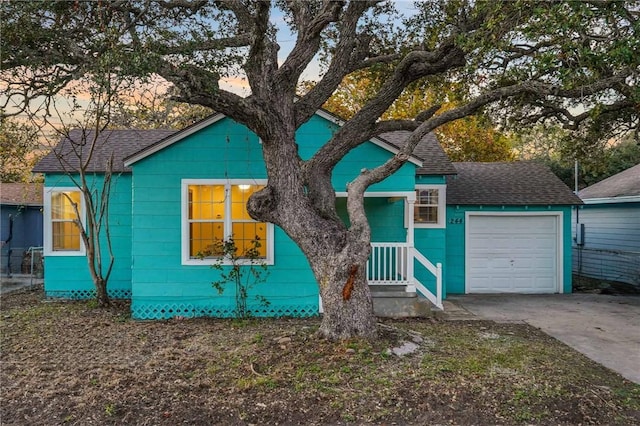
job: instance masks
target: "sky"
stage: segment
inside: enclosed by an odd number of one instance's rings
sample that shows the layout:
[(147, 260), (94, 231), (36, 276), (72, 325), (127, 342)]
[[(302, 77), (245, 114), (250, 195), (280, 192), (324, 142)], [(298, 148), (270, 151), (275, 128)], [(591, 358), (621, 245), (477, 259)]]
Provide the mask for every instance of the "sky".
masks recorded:
[[(285, 24), (282, 12), (278, 10), (274, 10), (271, 17), (271, 21), (275, 24), (278, 29), (277, 41), (280, 46), (279, 57), (279, 62), (283, 63), (287, 56), (291, 51), (295, 45), (296, 39), (296, 35), (292, 33)], [(242, 75), (235, 77), (231, 77), (223, 78), (220, 84), (223, 89), (228, 90), (242, 96), (249, 96), (250, 90), (247, 81)], [(316, 58), (307, 68), (302, 76), (302, 80), (317, 80), (321, 72), (319, 61)], [(405, 15), (411, 15), (415, 13), (414, 1), (403, 0), (399, 0), (394, 2), (398, 10)], [(80, 92), (77, 98), (81, 105), (88, 105), (90, 98), (88, 94)], [(64, 109), (65, 99), (59, 99), (59, 105)], [(4, 95), (0, 92), (0, 102), (4, 103)]]
[[(279, 63), (282, 64), (295, 45), (296, 39), (296, 35), (290, 31), (284, 21), (283, 15), (280, 10), (274, 10), (271, 16), (271, 21), (278, 29), (277, 41), (280, 47), (280, 50), (278, 55)], [(248, 96), (250, 93), (247, 81), (240, 76), (235, 78), (226, 78), (221, 81), (222, 88), (243, 96)], [(399, 12), (405, 16), (410, 16), (416, 13), (416, 9), (413, 0), (396, 0), (394, 2)], [(318, 80), (321, 70), (317, 59), (310, 64), (302, 75), (302, 80)]]

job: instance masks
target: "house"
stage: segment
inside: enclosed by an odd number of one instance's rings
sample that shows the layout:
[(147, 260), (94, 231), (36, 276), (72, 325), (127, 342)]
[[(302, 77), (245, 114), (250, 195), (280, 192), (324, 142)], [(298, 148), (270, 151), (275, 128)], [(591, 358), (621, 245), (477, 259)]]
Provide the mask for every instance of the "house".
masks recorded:
[[(259, 309), (259, 316), (315, 316), (321, 308), (317, 284), (304, 255), (281, 229), (269, 223), (256, 222), (246, 214), (245, 199), (267, 182), (259, 138), (244, 126), (219, 113), (178, 132), (112, 130), (99, 136), (104, 143), (95, 153), (92, 164), (93, 179), (100, 181), (106, 157), (113, 151), (118, 156), (110, 210), (111, 231), (116, 258), (109, 289), (111, 296), (131, 298), (133, 318), (152, 319), (179, 316), (232, 316), (234, 311), (234, 292), (228, 288), (221, 296), (211, 287), (217, 273), (210, 266), (218, 260), (199, 256), (213, 239), (233, 235), (237, 244), (244, 245), (257, 234), (263, 243), (259, 253), (269, 268), (268, 283), (253, 290), (270, 302)], [(397, 173), (369, 188), (364, 202), (372, 230), (372, 252), (366, 272), (370, 285), (394, 286), (407, 293), (422, 295), (439, 307), (448, 293), (497, 292), (557, 293), (571, 292), (571, 207), (581, 201), (546, 169), (534, 163), (510, 164), (452, 164), (433, 135), (427, 135), (404, 166)], [(69, 218), (68, 197), (80, 197), (53, 154), (42, 159), (34, 170), (45, 174), (45, 290), (49, 297), (83, 298), (92, 295), (93, 287), (84, 263), (84, 249)], [(339, 213), (346, 217), (346, 184), (363, 168), (374, 168), (399, 150), (409, 133), (393, 132), (374, 138), (349, 153), (334, 169), (333, 179)], [(321, 110), (297, 131), (300, 156), (307, 159), (342, 123), (337, 117)], [(68, 151), (68, 141), (62, 140), (56, 151)]]
[(577, 275), (622, 283), (631, 284), (640, 290), (640, 163), (628, 169), (581, 190), (578, 194), (584, 204), (574, 211), (574, 234), (576, 238), (574, 250), (573, 270)]
[(1, 249), (0, 270), (3, 275), (11, 276), (13, 274), (30, 273), (31, 260), (32, 253), (36, 252), (34, 259), (41, 257), (39, 251), (43, 244), (43, 218), (42, 213), (43, 201), (42, 197), (43, 191), (43, 185), (39, 183), (0, 183), (0, 239)]

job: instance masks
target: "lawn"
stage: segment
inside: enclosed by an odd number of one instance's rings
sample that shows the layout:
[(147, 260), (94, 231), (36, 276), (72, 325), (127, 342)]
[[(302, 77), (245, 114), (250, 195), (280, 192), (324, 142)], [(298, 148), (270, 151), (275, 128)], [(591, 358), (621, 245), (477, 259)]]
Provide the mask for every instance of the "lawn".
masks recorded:
[[(1, 425), (104, 424), (156, 425), (267, 424), (619, 424), (640, 424), (640, 388), (536, 329), (525, 324), (501, 324), (480, 321), (408, 320), (380, 320), (380, 339), (375, 342), (357, 341), (327, 342), (314, 337), (320, 319), (219, 320), (215, 319), (175, 319), (167, 321), (141, 322), (130, 320), (127, 303), (121, 302), (108, 311), (96, 309), (91, 302), (45, 302), (41, 290), (14, 293), (1, 297), (0, 420)], [(412, 342), (417, 351), (405, 356), (395, 355), (391, 349)]]

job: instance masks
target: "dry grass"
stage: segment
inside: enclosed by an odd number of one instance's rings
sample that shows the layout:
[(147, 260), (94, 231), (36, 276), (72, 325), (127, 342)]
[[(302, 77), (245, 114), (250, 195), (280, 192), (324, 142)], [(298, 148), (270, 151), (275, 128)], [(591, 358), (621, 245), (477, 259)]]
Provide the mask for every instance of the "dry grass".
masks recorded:
[[(127, 303), (108, 311), (95, 310), (87, 302), (45, 302), (40, 291), (13, 294), (3, 297), (1, 319), (1, 425), (102, 424), (171, 425), (182, 424), (558, 424), (640, 424), (640, 388), (528, 325), (485, 322), (450, 322), (431, 320), (383, 321), (380, 338), (377, 342), (349, 341), (334, 343), (315, 339), (318, 319), (291, 319), (238, 321), (207, 319), (140, 322), (129, 320)], [(402, 358), (388, 353), (388, 349), (407, 341), (418, 342), (418, 351)]]

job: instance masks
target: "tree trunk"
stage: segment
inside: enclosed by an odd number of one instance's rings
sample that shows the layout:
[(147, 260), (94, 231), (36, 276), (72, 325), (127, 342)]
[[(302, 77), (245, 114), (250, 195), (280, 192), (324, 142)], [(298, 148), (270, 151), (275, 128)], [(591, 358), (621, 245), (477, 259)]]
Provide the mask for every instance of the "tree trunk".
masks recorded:
[(94, 281), (96, 290), (96, 300), (99, 307), (104, 308), (109, 307), (111, 304), (110, 299), (107, 292), (107, 281), (103, 279), (97, 279)]
[(352, 338), (359, 338), (372, 339), (376, 337), (376, 319), (374, 314), (371, 295), (366, 278), (366, 262), (369, 252), (355, 251), (344, 249), (337, 254), (327, 254), (308, 256), (318, 283), (322, 299), (324, 312), (318, 335), (331, 340), (338, 340)]
[[(319, 332), (321, 336), (333, 340), (356, 338), (372, 339), (376, 337), (376, 324), (370, 292), (366, 280), (366, 264), (370, 251), (370, 235), (363, 205), (358, 225), (347, 227), (342, 221), (335, 210), (335, 191), (331, 183), (331, 172), (306, 175), (302, 168), (296, 138), (295, 120), (288, 113), (293, 109), (282, 107), (281, 119), (266, 123), (261, 135), (263, 153), (268, 175), (268, 185), (262, 190), (251, 195), (246, 206), (253, 219), (271, 222), (281, 227), (303, 252), (308, 260), (318, 284), (323, 301), (324, 315)], [(287, 99), (274, 100), (272, 106), (286, 105)], [(362, 205), (363, 201), (361, 194), (357, 198)]]

